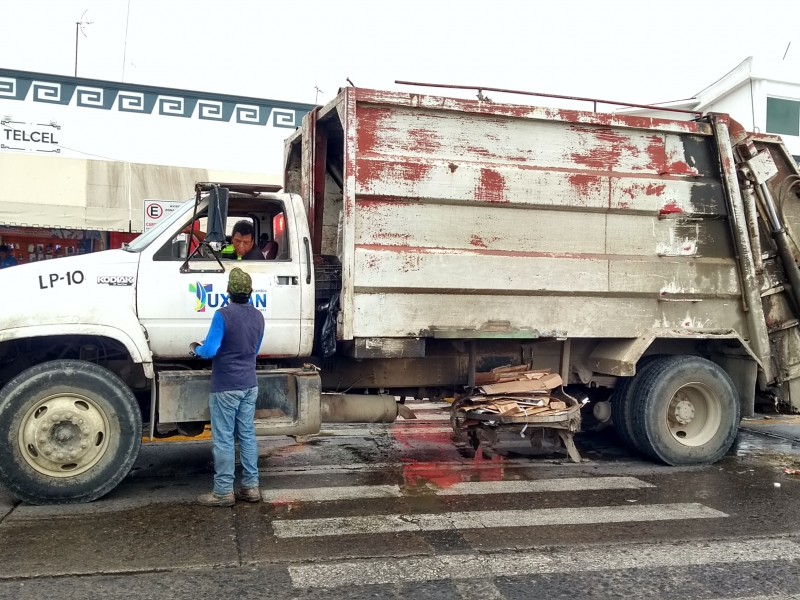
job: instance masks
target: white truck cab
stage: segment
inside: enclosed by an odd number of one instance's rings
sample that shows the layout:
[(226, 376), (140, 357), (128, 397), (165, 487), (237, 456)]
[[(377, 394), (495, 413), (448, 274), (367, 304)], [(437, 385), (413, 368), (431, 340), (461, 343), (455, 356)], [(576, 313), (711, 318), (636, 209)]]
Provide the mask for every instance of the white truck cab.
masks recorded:
[[(207, 404), (211, 364), (191, 357), (188, 344), (204, 339), (215, 311), (227, 305), (227, 271), (238, 265), (251, 275), (254, 287), (251, 302), (265, 317), (265, 335), (259, 358), (265, 368), (270, 360), (309, 356), (314, 342), (314, 278), (307, 222), (298, 195), (278, 194), (273, 186), (198, 183), (195, 196), (149, 231), (121, 249), (15, 267), (0, 272), (0, 287), (14, 291), (13, 300), (4, 304), (0, 320), (0, 477), (17, 497), (32, 503), (90, 501), (108, 492), (127, 474), (136, 459), (143, 435), (155, 438), (163, 427), (199, 433), (209, 418)], [(273, 368), (259, 371), (259, 400), (256, 427), (259, 434), (304, 434), (320, 430), (320, 381), (316, 370), (308, 368)], [(254, 229), (254, 240), (269, 238), (278, 246), (269, 260), (256, 251), (245, 261), (226, 251), (227, 235), (238, 220), (246, 220)]]
[[(187, 358), (189, 342), (204, 338), (214, 312), (228, 303), (226, 291), (228, 270), (236, 258), (222, 256), (221, 261), (197, 238), (207, 235), (209, 195), (203, 195), (199, 202), (189, 201), (158, 227), (133, 241), (124, 251), (139, 256), (136, 280), (136, 314), (148, 337), (151, 351), (156, 358)], [(313, 342), (314, 297), (307, 223), (299, 197), (291, 194), (259, 193), (231, 192), (227, 212), (227, 231), (231, 230), (235, 221), (248, 220), (255, 228), (255, 244), (264, 233), (278, 243), (278, 251), (274, 259), (235, 261), (252, 276), (254, 291), (250, 302), (265, 316), (265, 333), (261, 355), (282, 358), (309, 355)]]

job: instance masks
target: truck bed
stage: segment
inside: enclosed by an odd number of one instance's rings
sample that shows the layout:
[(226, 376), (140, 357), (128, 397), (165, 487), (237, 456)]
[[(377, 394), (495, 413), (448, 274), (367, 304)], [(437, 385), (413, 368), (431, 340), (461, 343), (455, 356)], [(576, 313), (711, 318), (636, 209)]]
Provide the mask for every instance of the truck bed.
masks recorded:
[[(382, 337), (515, 338), (559, 337), (628, 338), (641, 336), (653, 329), (731, 330), (747, 337), (727, 209), (712, 128), (706, 123), (611, 115), (348, 88), (316, 115), (316, 140), (327, 145), (327, 164), (302, 174), (298, 189), (307, 188), (311, 220), (320, 238), (317, 251), (339, 255), (343, 267), (341, 339)], [(324, 187), (319, 183), (324, 166)]]

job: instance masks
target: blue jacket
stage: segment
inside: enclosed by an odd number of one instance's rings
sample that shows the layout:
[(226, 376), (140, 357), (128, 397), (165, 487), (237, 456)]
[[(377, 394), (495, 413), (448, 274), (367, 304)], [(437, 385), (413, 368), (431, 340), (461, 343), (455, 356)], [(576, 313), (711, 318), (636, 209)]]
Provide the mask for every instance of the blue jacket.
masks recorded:
[(257, 385), (255, 370), (257, 354), (263, 339), (265, 324), (263, 314), (249, 304), (232, 303), (217, 311), (213, 316), (210, 328), (203, 345), (196, 349), (197, 356), (212, 360), (211, 392), (220, 392), (247, 389)]

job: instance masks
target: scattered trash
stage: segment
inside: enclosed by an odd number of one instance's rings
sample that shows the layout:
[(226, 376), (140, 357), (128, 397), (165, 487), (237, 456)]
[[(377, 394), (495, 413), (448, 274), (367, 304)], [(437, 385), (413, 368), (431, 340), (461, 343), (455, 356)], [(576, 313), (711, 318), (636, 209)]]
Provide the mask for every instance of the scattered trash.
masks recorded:
[(785, 467), (784, 472), (784, 473), (790, 475), (800, 475), (800, 469), (786, 468)]
[(779, 482), (774, 482), (774, 486), (775, 488), (779, 488), (781, 487), (781, 483)]
[(476, 449), (482, 439), (496, 440), (498, 432), (517, 433), (523, 438), (529, 438), (534, 449), (563, 446), (572, 462), (580, 463), (581, 459), (573, 440), (573, 434), (580, 430), (581, 416), (581, 403), (562, 390), (562, 377), (547, 370), (534, 370), (527, 365), (497, 367), (489, 372), (476, 372), (474, 376), (475, 388), (471, 390), (471, 394), (458, 399), (451, 408), (451, 423), (456, 433), (466, 433)]
[(566, 413), (568, 408), (566, 402), (551, 397), (550, 392), (562, 385), (561, 377), (548, 371), (530, 371), (525, 365), (514, 367), (502, 367), (486, 373), (476, 373), (476, 381), (479, 393), (469, 398), (471, 405), (462, 407), (463, 411), (475, 414), (497, 414), (508, 417), (515, 416), (531, 416), (535, 415), (548, 416), (558, 415)]

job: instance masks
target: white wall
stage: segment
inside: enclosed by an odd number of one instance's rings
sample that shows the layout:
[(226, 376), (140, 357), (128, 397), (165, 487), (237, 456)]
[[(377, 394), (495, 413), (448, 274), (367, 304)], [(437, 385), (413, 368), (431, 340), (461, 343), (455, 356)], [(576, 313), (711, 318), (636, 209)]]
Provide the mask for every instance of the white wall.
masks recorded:
[(184, 201), (193, 196), (195, 183), (199, 181), (219, 181), (245, 183), (282, 184), (282, 178), (258, 173), (248, 173), (142, 164), (5, 153), (0, 156), (0, 225), (108, 231), (142, 232), (143, 200), (165, 200)]
[(312, 105), (276, 100), (260, 99), (25, 72), (0, 69), (0, 225), (141, 232), (143, 199), (182, 200), (189, 198), (197, 181), (218, 181), (282, 184), (284, 140), (293, 132)]
[[(214, 168), (235, 171), (258, 172), (276, 175), (282, 172), (283, 140), (292, 133), (292, 129), (225, 123), (196, 119), (134, 114), (116, 111), (96, 110), (79, 107), (0, 100), (0, 117), (8, 123), (0, 126), (0, 142), (5, 146), (0, 152), (35, 155), (49, 154), (71, 158), (110, 160), (199, 168)], [(23, 131), (16, 136), (32, 137), (46, 132), (55, 143), (29, 142), (12, 139), (15, 131)], [(50, 127), (54, 122), (59, 128)]]
[(746, 83), (725, 96), (715, 101), (704, 109), (704, 112), (716, 112), (729, 114), (735, 120), (741, 124), (746, 130), (753, 131), (763, 131), (763, 124), (765, 121), (765, 115), (760, 120), (758, 112), (754, 113), (749, 84)]

